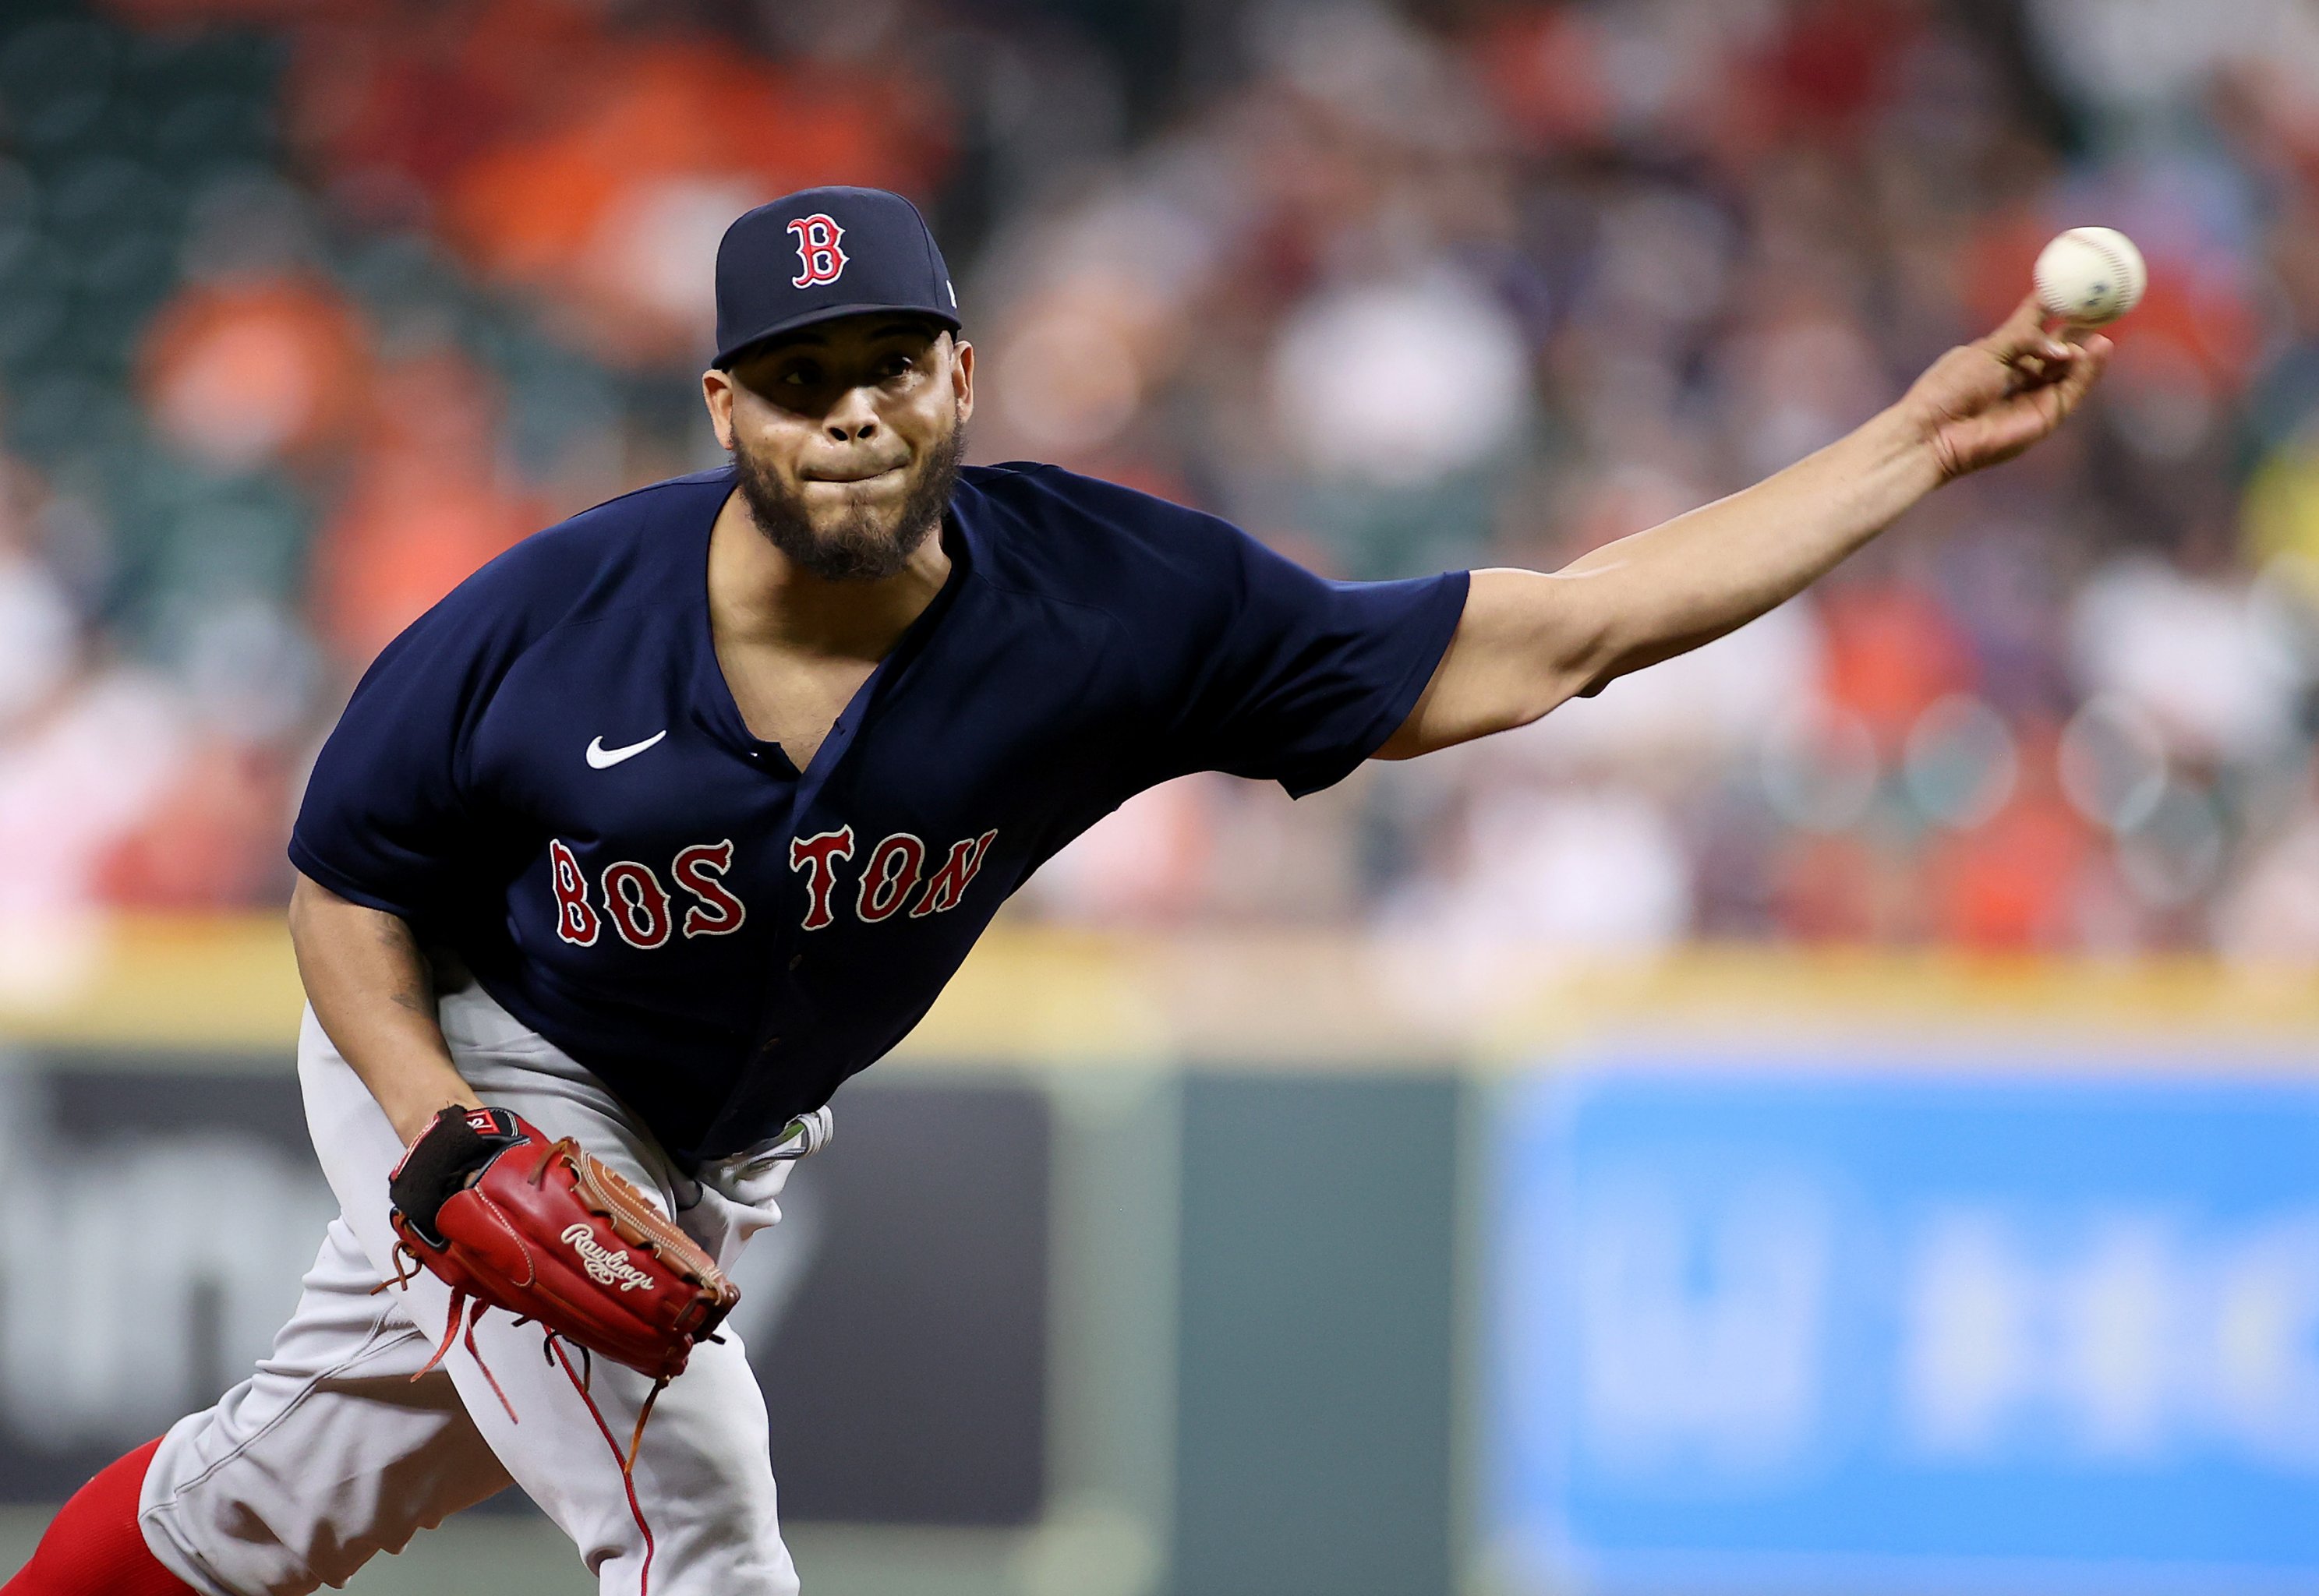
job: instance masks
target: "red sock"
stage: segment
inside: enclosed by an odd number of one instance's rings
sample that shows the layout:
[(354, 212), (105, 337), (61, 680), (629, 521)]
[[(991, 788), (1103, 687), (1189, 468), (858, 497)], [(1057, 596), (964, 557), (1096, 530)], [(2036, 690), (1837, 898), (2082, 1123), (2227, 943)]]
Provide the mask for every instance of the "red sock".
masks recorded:
[(137, 1518), (143, 1479), (160, 1443), (158, 1438), (105, 1467), (68, 1501), (51, 1521), (28, 1564), (0, 1590), (0, 1596), (199, 1596), (156, 1559), (145, 1543)]

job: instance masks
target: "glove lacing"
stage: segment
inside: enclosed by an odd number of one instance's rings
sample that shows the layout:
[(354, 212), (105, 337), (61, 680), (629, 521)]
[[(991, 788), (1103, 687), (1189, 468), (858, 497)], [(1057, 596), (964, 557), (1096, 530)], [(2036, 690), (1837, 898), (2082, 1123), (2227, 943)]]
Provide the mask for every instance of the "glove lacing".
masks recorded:
[[(410, 1377), (413, 1384), (440, 1366), (461, 1334), (463, 1314), (465, 1319), (465, 1347), (512, 1422), (519, 1422), (519, 1416), (482, 1356), (475, 1341), (475, 1325), (492, 1304), (480, 1298), (471, 1298), (465, 1288), (454, 1286), (446, 1330), (428, 1361)], [(391, 1288), (403, 1289), (424, 1270), (420, 1259), (406, 1244), (399, 1241), (391, 1258), (395, 1269), (391, 1278), (371, 1288), (371, 1295)]]

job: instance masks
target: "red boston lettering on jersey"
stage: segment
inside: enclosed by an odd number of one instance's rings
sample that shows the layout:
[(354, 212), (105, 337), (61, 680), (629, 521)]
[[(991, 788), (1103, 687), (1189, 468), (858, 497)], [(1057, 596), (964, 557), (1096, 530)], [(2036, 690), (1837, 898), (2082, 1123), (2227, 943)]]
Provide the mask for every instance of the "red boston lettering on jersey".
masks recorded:
[(849, 824), (835, 831), (792, 840), (790, 850), (791, 870), (808, 870), (808, 908), (800, 924), (808, 931), (824, 928), (834, 921), (831, 900), (835, 881), (835, 861), (852, 857), (855, 836)]
[(695, 844), (678, 852), (672, 870), (679, 885), (702, 900), (687, 910), (681, 924), (685, 937), (724, 934), (738, 930), (745, 918), (745, 907), (720, 879), (731, 867), (735, 847), (729, 839), (712, 844)]
[(572, 849), (560, 839), (551, 839), (549, 845), (552, 882), (558, 908), (558, 934), (563, 940), (578, 946), (592, 946), (600, 934), (600, 924), (587, 897), (587, 883)]
[(672, 921), (670, 910), (670, 895), (648, 865), (625, 860), (608, 866), (601, 876), (607, 911), (623, 940), (636, 948), (650, 950), (666, 943), (672, 932)]
[(962, 840), (953, 844), (942, 868), (930, 879), (925, 897), (910, 913), (913, 918), (946, 911), (955, 906), (978, 872), (997, 834), (993, 829), (975, 839)]
[(925, 849), (923, 840), (912, 834), (896, 834), (882, 840), (867, 858), (857, 891), (857, 915), (865, 923), (881, 922), (901, 908), (917, 884), (925, 863)]
[(800, 288), (837, 281), (849, 258), (838, 246), (844, 230), (827, 214), (818, 213), (790, 221), (787, 229), (796, 235), (802, 270), (792, 281), (793, 286)]

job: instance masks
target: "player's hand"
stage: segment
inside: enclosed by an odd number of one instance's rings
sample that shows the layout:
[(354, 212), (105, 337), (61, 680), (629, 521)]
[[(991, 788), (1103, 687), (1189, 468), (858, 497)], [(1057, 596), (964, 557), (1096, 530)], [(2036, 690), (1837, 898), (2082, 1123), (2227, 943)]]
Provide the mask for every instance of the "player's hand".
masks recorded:
[(1945, 482), (2012, 458), (2049, 435), (2076, 409), (2100, 374), (2114, 347), (2100, 333), (2051, 332), (2034, 293), (1992, 334), (1942, 356), (1914, 384), (1900, 402), (1935, 456)]
[(389, 1191), (393, 1213), (411, 1223), (432, 1246), (443, 1246), (437, 1222), (442, 1207), (450, 1197), (473, 1186), (486, 1165), (508, 1148), (521, 1145), (527, 1138), (518, 1128), (521, 1122), (507, 1111), (452, 1105), (441, 1109), (424, 1132), (411, 1141), (390, 1176)]

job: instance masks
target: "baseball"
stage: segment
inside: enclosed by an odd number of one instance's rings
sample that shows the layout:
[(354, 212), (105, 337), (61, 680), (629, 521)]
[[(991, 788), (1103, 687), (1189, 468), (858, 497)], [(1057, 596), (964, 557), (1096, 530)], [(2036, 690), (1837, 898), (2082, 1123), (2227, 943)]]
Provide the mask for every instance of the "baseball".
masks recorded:
[(2057, 236), (2044, 247), (2035, 266), (2034, 282), (2040, 302), (2048, 312), (2079, 326), (2099, 326), (2115, 320), (2134, 309), (2147, 284), (2147, 270), (2140, 251), (2126, 235), (2107, 227), (2075, 227)]

